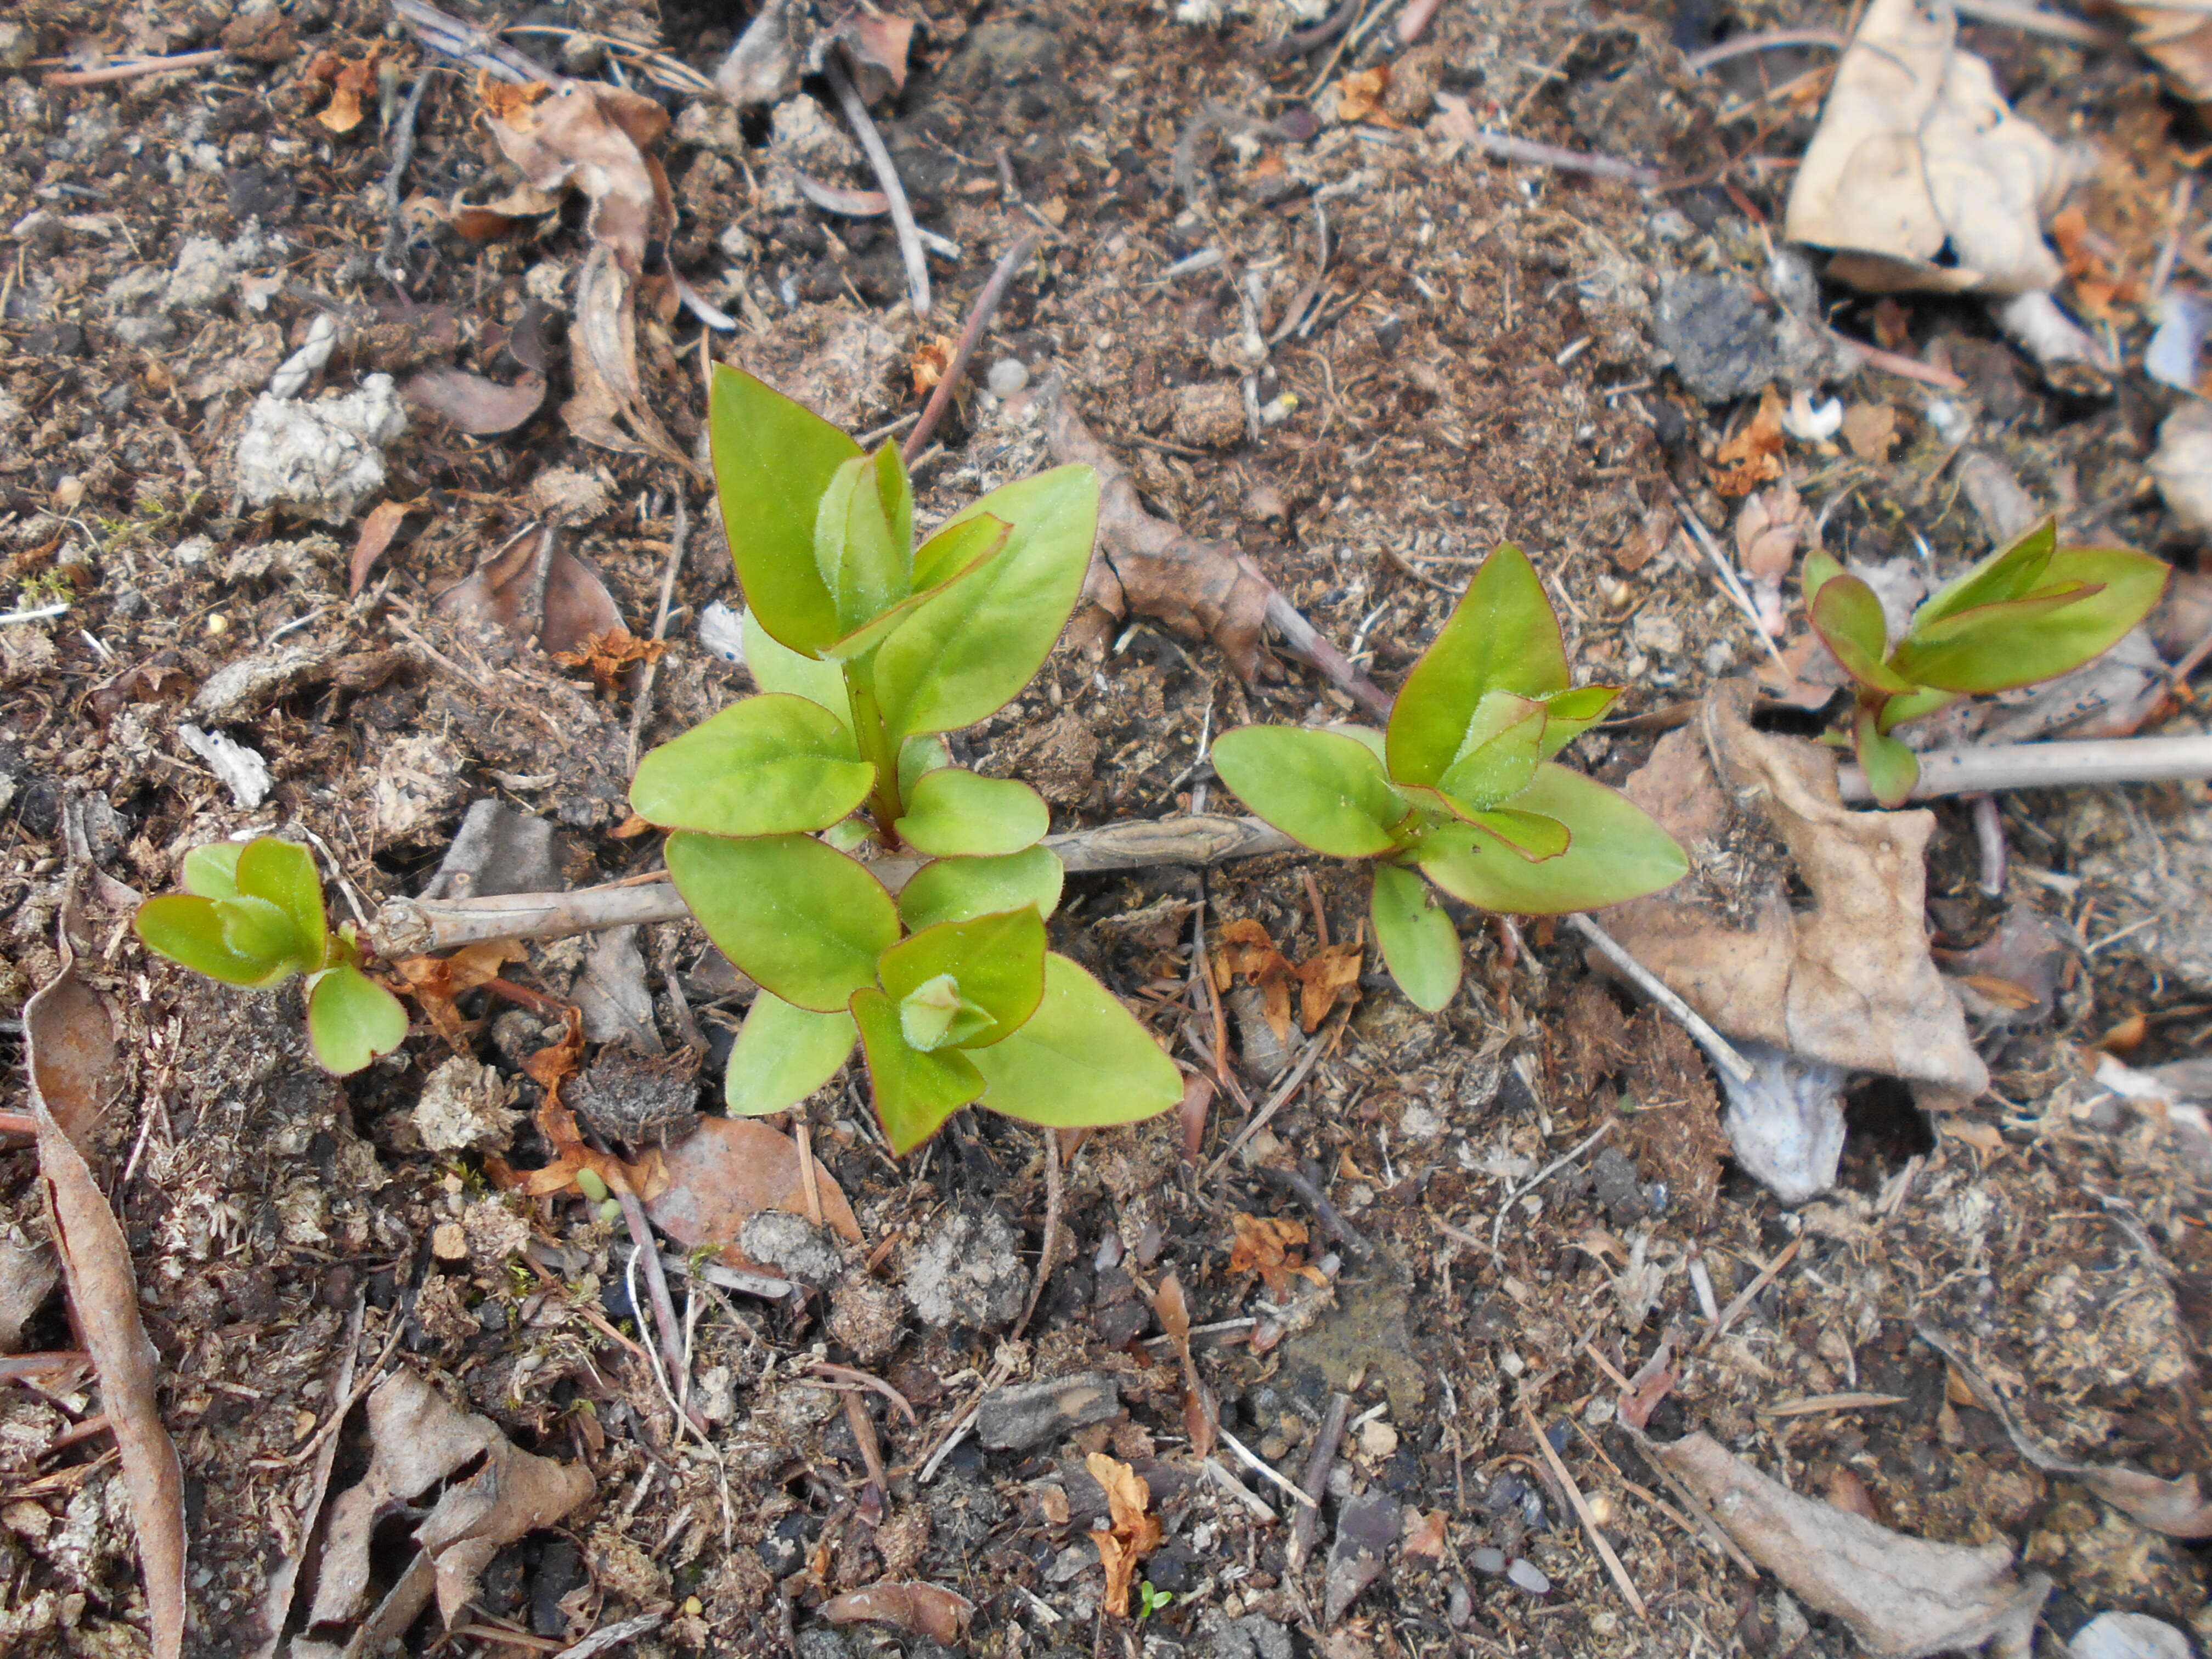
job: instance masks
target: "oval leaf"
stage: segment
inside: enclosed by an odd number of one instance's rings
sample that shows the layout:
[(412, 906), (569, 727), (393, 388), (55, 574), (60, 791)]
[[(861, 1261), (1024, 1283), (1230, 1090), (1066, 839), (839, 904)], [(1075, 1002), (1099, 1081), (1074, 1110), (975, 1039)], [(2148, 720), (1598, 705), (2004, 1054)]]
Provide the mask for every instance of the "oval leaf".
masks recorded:
[(1490, 692), (1504, 690), (1537, 700), (1569, 689), (1571, 683), (1557, 618), (1533, 566), (1520, 548), (1508, 543), (1497, 549), (1478, 569), (1463, 597), (1414, 668), (1397, 699), (1387, 733), (1389, 775), (1401, 781), (1434, 785), (1460, 754), (1480, 702)]
[(1351, 858), (1374, 856), (1393, 848), (1391, 831), (1407, 817), (1410, 805), (1393, 787), (1369, 744), (1339, 732), (1255, 724), (1224, 733), (1214, 742), (1212, 758), (1219, 778), (1255, 814), (1302, 843), (1330, 856)]
[(1593, 684), (1553, 694), (1547, 698), (1547, 716), (1540, 758), (1552, 759), (1569, 743), (1604, 717), (1624, 689), (1618, 686)]
[(321, 885), (312, 853), (303, 845), (271, 837), (260, 837), (245, 845), (234, 870), (239, 895), (267, 901), (284, 915), (297, 938), (294, 963), (302, 972), (321, 969), (328, 953), (328, 939)]
[(945, 572), (944, 580), (921, 587), (823, 649), (824, 658), (848, 662), (875, 650), (889, 635), (951, 580), (977, 568), (1004, 546), (1008, 527), (997, 519), (986, 518), (964, 521), (933, 540), (932, 548), (942, 543), (950, 544), (941, 551), (949, 555), (964, 555), (964, 562)]
[(1936, 590), (1924, 601), (1912, 620), (1913, 632), (1963, 611), (2026, 596), (2043, 582), (2056, 548), (2056, 519), (2046, 518)]
[(1421, 871), (1447, 893), (1488, 909), (1513, 914), (1559, 914), (1618, 903), (1662, 890), (1687, 872), (1687, 859), (1672, 838), (1627, 797), (1554, 763), (1545, 763), (1514, 807), (1559, 821), (1571, 835), (1570, 848), (1557, 857), (1533, 863), (1468, 825), (1448, 825), (1419, 849)]
[(1899, 739), (1881, 733), (1876, 712), (1862, 704), (1855, 713), (1855, 746), (1871, 793), (1881, 806), (1893, 809), (1903, 805), (1910, 798), (1918, 781), (1919, 769), (1916, 753)]
[(307, 1019), (311, 1047), (319, 1066), (334, 1075), (345, 1076), (362, 1070), (378, 1057), (398, 1048), (404, 1042), (409, 1024), (405, 1010), (396, 996), (347, 962), (315, 975), (308, 995)]
[(836, 663), (795, 653), (768, 634), (749, 608), (744, 614), (742, 627), (746, 666), (759, 692), (797, 695), (824, 708), (850, 730), (850, 704), (841, 668)]
[(1125, 1006), (1079, 965), (1062, 956), (1049, 953), (1045, 959), (1045, 994), (1035, 1013), (1012, 1036), (969, 1054), (988, 1086), (981, 1104), (1005, 1115), (1051, 1127), (1103, 1127), (1139, 1121), (1168, 1109), (1182, 1099), (1183, 1082), (1176, 1066)]
[(185, 856), (180, 874), (181, 884), (187, 893), (211, 899), (221, 899), (237, 896), (237, 868), (246, 844), (230, 842), (219, 842), (194, 848)]
[(891, 897), (863, 865), (805, 836), (741, 840), (679, 832), (668, 839), (666, 855), (670, 875), (690, 910), (718, 947), (755, 981), (789, 1003), (824, 1013), (844, 1008), (855, 991), (873, 982), (878, 959), (898, 938), (897, 915)]
[(1033, 788), (1015, 780), (985, 778), (954, 766), (927, 771), (916, 781), (907, 799), (907, 812), (894, 826), (898, 836), (918, 851), (935, 857), (1005, 855), (1018, 852), (1038, 842), (1049, 826), (1048, 808)]
[(243, 893), (237, 897), (213, 902), (226, 947), (240, 958), (278, 966), (295, 971), (313, 971), (320, 963), (306, 959), (306, 946), (290, 917), (274, 902)]
[(882, 992), (869, 987), (854, 994), (850, 1008), (866, 1056), (874, 1107), (894, 1154), (902, 1156), (926, 1142), (953, 1112), (981, 1095), (985, 1086), (981, 1073), (971, 1056), (957, 1050), (920, 1052), (904, 1042), (897, 1007)]
[(837, 468), (818, 507), (814, 535), (814, 555), (817, 568), (830, 592), (841, 637), (864, 628), (909, 596), (911, 544), (896, 543), (883, 495), (877, 488), (877, 468), (869, 458), (860, 455)]
[(820, 504), (839, 465), (862, 453), (859, 445), (819, 416), (743, 371), (718, 365), (714, 371), (709, 411), (710, 446), (726, 532), (748, 605), (770, 635), (793, 651), (811, 655), (845, 631), (837, 625), (835, 605), (814, 558), (814, 532)]
[(937, 860), (925, 865), (911, 878), (898, 896), (899, 914), (908, 929), (916, 933), (939, 923), (962, 921), (1027, 905), (1046, 918), (1058, 907), (1065, 873), (1057, 856), (1046, 847), (1031, 847), (1016, 854), (994, 858), (960, 858)]
[(1005, 520), (988, 513), (961, 516), (943, 526), (915, 552), (914, 580), (916, 591), (925, 592), (942, 586), (1000, 550), (1012, 528)]
[(1498, 838), (1531, 863), (1560, 857), (1570, 849), (1572, 837), (1565, 825), (1548, 816), (1513, 807), (1486, 810), (1474, 814), (1469, 822)]
[(875, 768), (859, 760), (851, 733), (836, 716), (813, 702), (796, 695), (774, 694), (748, 697), (646, 755), (639, 763), (629, 794), (634, 811), (654, 825), (728, 836), (764, 836), (802, 833), (830, 826), (861, 805), (873, 785)]
[(1463, 957), (1460, 940), (1449, 915), (1434, 902), (1427, 885), (1415, 872), (1388, 863), (1376, 865), (1370, 909), (1376, 935), (1392, 976), (1410, 1001), (1427, 1012), (1438, 1012), (1449, 1004), (1461, 983)]
[(726, 1066), (725, 1097), (729, 1111), (739, 1116), (760, 1116), (783, 1111), (801, 1103), (831, 1079), (844, 1063), (857, 1039), (853, 1018), (846, 1011), (822, 1012), (800, 1008), (763, 989), (757, 996), (738, 1032)]
[(1814, 597), (1808, 607), (1808, 617), (1815, 631), (1847, 673), (1860, 684), (1889, 694), (1911, 690), (1912, 683), (1887, 662), (1887, 624), (1880, 600), (1870, 586), (1856, 576), (1843, 575), (1826, 582)]
[[(2161, 560), (2124, 550), (2064, 549), (2051, 556), (2044, 572), (2047, 585), (2081, 584), (2081, 590), (2051, 607), (2040, 594), (1982, 608), (1990, 623), (1936, 647), (1909, 639), (1898, 653), (1899, 665), (1923, 684), (1953, 690), (1987, 692), (2016, 688), (2070, 672), (2113, 646), (2160, 601), (2172, 569)], [(1963, 611), (1945, 620), (1951, 627), (1970, 623), (1978, 612)]]
[(897, 763), (898, 781), (902, 799), (910, 799), (916, 784), (925, 774), (953, 764), (949, 747), (939, 735), (927, 734), (907, 738), (900, 746)]
[(1486, 694), (1478, 706), (1459, 752), (1437, 782), (1437, 787), (1457, 800), (1480, 810), (1493, 807), (1527, 787), (1540, 758), (1547, 718), (1547, 703), (1501, 690)]
[(224, 923), (214, 900), (193, 895), (163, 895), (141, 904), (134, 918), (134, 929), (149, 948), (190, 969), (223, 983), (243, 987), (264, 987), (279, 982), (296, 970), (292, 962), (243, 956), (226, 943)]
[(1046, 937), (1042, 919), (1032, 906), (931, 927), (899, 943), (884, 954), (878, 969), (879, 984), (895, 1004), (902, 1003), (927, 984), (947, 978), (953, 982), (958, 1001), (975, 1006), (991, 1023), (958, 1040), (957, 1047), (983, 1046), (1004, 1040), (1033, 1015), (1042, 995)]
[(1006, 545), (969, 573), (951, 581), (891, 635), (877, 654), (874, 680), (882, 713), (893, 737), (957, 729), (984, 720), (1018, 693), (1034, 676), (1066, 623), (1087, 569), (1097, 528), (1098, 481), (1091, 468), (1078, 465), (1057, 468), (994, 490), (954, 518), (954, 525), (987, 514), (1011, 526)]

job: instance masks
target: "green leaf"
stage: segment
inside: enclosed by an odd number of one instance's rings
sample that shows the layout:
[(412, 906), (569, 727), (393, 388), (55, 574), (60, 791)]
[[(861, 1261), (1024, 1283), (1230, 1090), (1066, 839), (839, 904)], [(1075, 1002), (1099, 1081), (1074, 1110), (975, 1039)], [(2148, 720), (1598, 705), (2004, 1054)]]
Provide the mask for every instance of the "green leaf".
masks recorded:
[(850, 730), (850, 705), (840, 665), (793, 652), (767, 632), (749, 608), (744, 614), (742, 631), (748, 669), (759, 692), (799, 696), (824, 708)]
[[(2162, 596), (2172, 569), (2162, 561), (2125, 550), (2063, 549), (2051, 556), (2045, 570), (2046, 589), (2018, 599), (1954, 613), (1939, 624), (1951, 638), (1929, 646), (1910, 636), (1896, 654), (1899, 666), (1923, 684), (1951, 690), (1986, 692), (2013, 689), (2070, 672), (2108, 649), (2145, 617)], [(2081, 585), (2054, 606), (2045, 599), (2046, 590)]]
[(899, 562), (902, 580), (908, 588), (913, 587), (914, 508), (911, 484), (900, 445), (896, 441), (885, 441), (872, 459), (878, 501)]
[(1800, 574), (1801, 590), (1808, 604), (1830, 581), (1844, 575), (1845, 572), (1842, 564), (1831, 555), (1817, 548), (1807, 552)]
[(811, 700), (786, 693), (747, 697), (646, 755), (639, 763), (629, 792), (634, 811), (655, 825), (727, 836), (765, 836), (812, 831), (834, 824), (866, 800), (874, 782), (875, 768), (859, 760), (851, 732), (833, 714)]
[(1856, 681), (1872, 689), (1893, 694), (1912, 690), (1912, 683), (1885, 660), (1887, 647), (1887, 624), (1880, 600), (1869, 586), (1856, 576), (1841, 575), (1823, 584), (1808, 607), (1811, 624), (1842, 667)]
[(1426, 1012), (1438, 1012), (1450, 1002), (1461, 982), (1463, 959), (1460, 940), (1449, 914), (1433, 902), (1426, 884), (1414, 872), (1391, 863), (1377, 864), (1370, 909), (1376, 935), (1392, 976), (1409, 1000)]
[(324, 967), (329, 948), (321, 884), (312, 853), (305, 846), (271, 837), (258, 837), (242, 848), (234, 869), (239, 896), (268, 902), (283, 915), (297, 941), (291, 948), (294, 964), (305, 973)]
[(957, 518), (943, 526), (915, 552), (914, 581), (918, 592), (935, 590), (999, 550), (1012, 532), (1007, 521), (988, 513)]
[(1135, 1121), (1168, 1109), (1182, 1098), (1183, 1083), (1176, 1066), (1124, 1006), (1080, 966), (1062, 955), (1048, 954), (1045, 961), (1045, 994), (1036, 1013), (1010, 1037), (990, 1047), (972, 1051), (972, 1058), (988, 1086), (981, 1102), (984, 1108), (1019, 1120), (1052, 1127), (1102, 1127)]
[(1468, 821), (1502, 841), (1524, 858), (1534, 863), (1558, 858), (1569, 850), (1572, 839), (1571, 831), (1558, 819), (1539, 813), (1512, 807), (1477, 811)]
[(848, 636), (878, 618), (908, 595), (910, 589), (911, 545), (895, 544), (873, 463), (865, 455), (847, 461), (836, 470), (818, 507), (814, 538), (814, 559), (833, 600), (840, 636)]
[(1870, 792), (1880, 805), (1887, 808), (1899, 808), (1908, 800), (1918, 780), (1919, 769), (1916, 753), (1901, 741), (1881, 733), (1876, 711), (1862, 703), (1856, 711), (1854, 736), (1857, 756)]
[(898, 836), (919, 851), (934, 856), (1010, 854), (1036, 844), (1049, 827), (1048, 808), (1033, 788), (1015, 780), (985, 778), (956, 767), (944, 767), (922, 775), (908, 795), (906, 814), (894, 825)]
[(899, 1000), (902, 1035), (909, 1046), (924, 1052), (964, 1046), (989, 1033), (1003, 1036), (992, 1016), (980, 1006), (962, 995), (957, 976), (946, 972), (923, 982)]
[(802, 836), (743, 840), (678, 832), (666, 842), (667, 862), (672, 881), (708, 936), (739, 969), (776, 995), (803, 1008), (825, 1012), (845, 1007), (854, 991), (874, 981), (878, 960), (899, 936), (896, 912), (890, 896), (864, 866), (820, 842)]
[(922, 605), (929, 601), (945, 584), (980, 567), (1003, 546), (1010, 532), (1001, 520), (988, 517), (963, 522), (932, 541), (932, 547), (948, 542), (948, 554), (963, 556), (964, 562), (945, 572), (942, 580), (921, 587), (823, 649), (825, 658), (845, 662), (872, 652)]
[(237, 896), (237, 868), (246, 844), (234, 842), (221, 842), (198, 846), (185, 854), (179, 878), (185, 892), (210, 899), (223, 899)]
[(144, 902), (135, 915), (134, 929), (149, 948), (190, 969), (226, 984), (260, 988), (279, 982), (298, 969), (292, 961), (242, 955), (227, 942), (224, 923), (214, 900), (197, 896), (164, 895)]
[(731, 1050), (726, 1073), (725, 1099), (732, 1115), (758, 1116), (781, 1112), (799, 1103), (831, 1079), (850, 1054), (858, 1035), (848, 1011), (818, 1012), (800, 1008), (764, 990), (757, 994)]
[(983, 1094), (985, 1080), (975, 1060), (962, 1051), (921, 1052), (904, 1042), (898, 1012), (884, 993), (872, 988), (856, 993), (850, 1007), (866, 1056), (875, 1111), (896, 1155), (902, 1156), (926, 1142), (954, 1111)]
[(1882, 700), (1877, 730), (1885, 735), (1899, 726), (1934, 714), (1958, 701), (1963, 694), (1929, 687), (1921, 687), (1911, 692), (1889, 696)]
[(1468, 825), (1444, 825), (1416, 849), (1419, 869), (1447, 893), (1488, 909), (1511, 914), (1557, 914), (1614, 904), (1662, 890), (1687, 872), (1687, 859), (1674, 841), (1627, 797), (1553, 763), (1540, 766), (1528, 790), (1515, 799), (1515, 808), (1558, 820), (1571, 834), (1570, 848), (1555, 858), (1532, 863)]
[(2018, 599), (2033, 591), (2043, 581), (2056, 548), (2056, 518), (2046, 518), (1943, 586), (1924, 601), (1914, 617), (1911, 634), (1966, 610)]
[(822, 501), (839, 465), (862, 453), (857, 443), (803, 407), (740, 370), (716, 366), (710, 399), (710, 445), (726, 535), (748, 605), (770, 635), (793, 651), (811, 654), (847, 630), (838, 626), (835, 605), (814, 557), (814, 532)]
[(1624, 688), (1610, 685), (1593, 684), (1551, 694), (1547, 699), (1547, 714), (1540, 759), (1552, 759), (1565, 746), (1605, 716)]
[(1028, 904), (1046, 918), (1057, 908), (1065, 874), (1057, 855), (1041, 845), (1002, 857), (943, 859), (927, 863), (909, 880), (898, 896), (899, 914), (908, 929), (917, 933), (937, 923), (962, 921)]
[(1558, 621), (1534, 567), (1520, 548), (1505, 543), (1479, 568), (1462, 599), (1413, 671), (1397, 699), (1388, 732), (1389, 775), (1401, 782), (1435, 785), (1461, 753), (1485, 696), (1500, 690), (1540, 700), (1571, 685)]
[(907, 738), (900, 746), (897, 763), (898, 780), (902, 799), (910, 800), (916, 784), (924, 774), (953, 764), (951, 751), (942, 737), (933, 733)]
[(1335, 732), (1252, 724), (1223, 734), (1214, 743), (1211, 757), (1222, 781), (1256, 815), (1304, 844), (1330, 856), (1352, 858), (1377, 855), (1394, 846), (1391, 831), (1407, 817), (1410, 804), (1394, 788), (1370, 746), (1358, 738)]
[(884, 953), (878, 969), (880, 986), (894, 1002), (901, 1004), (939, 980), (951, 980), (951, 1001), (946, 1004), (941, 993), (925, 999), (957, 1012), (958, 1004), (970, 1005), (984, 1017), (983, 1024), (964, 1024), (947, 1042), (967, 1048), (1000, 1042), (1032, 1016), (1042, 994), (1046, 937), (1042, 919), (1033, 907), (1025, 905), (1013, 910), (933, 926), (909, 937)]
[(308, 994), (307, 1019), (311, 1047), (318, 1063), (332, 1075), (345, 1076), (362, 1070), (377, 1057), (397, 1049), (405, 1040), (409, 1020), (404, 1006), (391, 992), (368, 977), (349, 962), (343, 962), (313, 976)]
[(1486, 693), (1476, 707), (1458, 753), (1436, 785), (1456, 800), (1480, 810), (1495, 806), (1526, 787), (1539, 763), (1548, 711), (1545, 702), (1504, 691)]
[(1080, 592), (1096, 532), (1098, 492), (1097, 473), (1080, 465), (1060, 467), (1000, 488), (956, 516), (953, 525), (988, 514), (1012, 526), (1006, 545), (969, 573), (947, 583), (883, 643), (875, 660), (875, 683), (883, 716), (893, 737), (953, 730), (981, 721), (1017, 695), (1032, 678), (1057, 640)]
[(306, 945), (291, 918), (276, 904), (264, 898), (242, 894), (234, 898), (213, 901), (226, 947), (240, 959), (281, 965), (295, 971), (313, 971), (320, 967), (319, 957), (309, 958)]

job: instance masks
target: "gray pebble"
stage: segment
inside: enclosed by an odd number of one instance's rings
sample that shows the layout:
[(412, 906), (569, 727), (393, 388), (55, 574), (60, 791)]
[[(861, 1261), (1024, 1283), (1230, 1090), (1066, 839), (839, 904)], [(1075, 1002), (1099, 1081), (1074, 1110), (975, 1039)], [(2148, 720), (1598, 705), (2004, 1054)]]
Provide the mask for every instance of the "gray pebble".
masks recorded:
[(1012, 397), (1028, 386), (1030, 377), (1026, 367), (1018, 359), (1007, 356), (994, 363), (987, 374), (987, 387), (993, 395), (1003, 399)]
[(1488, 1575), (1493, 1576), (1505, 1572), (1507, 1565), (1507, 1558), (1502, 1551), (1492, 1547), (1479, 1547), (1473, 1551), (1469, 1558), (1470, 1563), (1475, 1571)]
[(1506, 1576), (1512, 1583), (1532, 1595), (1547, 1595), (1552, 1587), (1548, 1577), (1525, 1558), (1516, 1558), (1508, 1565)]

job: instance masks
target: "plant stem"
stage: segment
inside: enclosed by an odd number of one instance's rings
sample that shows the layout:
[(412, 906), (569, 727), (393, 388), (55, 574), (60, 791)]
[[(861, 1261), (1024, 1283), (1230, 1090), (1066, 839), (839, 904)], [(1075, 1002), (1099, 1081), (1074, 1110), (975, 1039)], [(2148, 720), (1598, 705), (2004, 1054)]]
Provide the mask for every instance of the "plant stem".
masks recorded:
[(854, 731), (862, 758), (876, 767), (876, 777), (871, 804), (879, 839), (887, 851), (896, 851), (901, 844), (894, 826), (903, 813), (899, 786), (896, 751), (885, 728), (872, 686), (870, 663), (866, 659), (844, 664), (842, 669)]

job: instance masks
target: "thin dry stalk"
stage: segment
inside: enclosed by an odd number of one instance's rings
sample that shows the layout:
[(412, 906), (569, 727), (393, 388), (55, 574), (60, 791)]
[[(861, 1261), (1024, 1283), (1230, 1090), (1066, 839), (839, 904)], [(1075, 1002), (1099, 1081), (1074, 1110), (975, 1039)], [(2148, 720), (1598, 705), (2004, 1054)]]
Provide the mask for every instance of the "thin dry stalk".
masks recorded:
[(917, 317), (927, 317), (931, 307), (930, 284), (925, 254), (911, 206), (881, 135), (842, 64), (833, 54), (823, 60), (823, 70), (878, 179), (887, 202), (896, 235), (908, 273), (910, 307)]
[(1350, 1395), (1334, 1394), (1315, 1437), (1300, 1485), (1306, 1501), (1299, 1506), (1294, 1516), (1288, 1559), (1294, 1572), (1302, 1567), (1316, 1539), (1319, 1522), (1319, 1498), (1325, 1490), (1344, 1434), (1352, 1402)]
[[(676, 580), (684, 558), (690, 527), (689, 513), (681, 478), (675, 484), (674, 519), (671, 549), (659, 593), (655, 622), (651, 638), (656, 643), (665, 641)], [(629, 768), (634, 774), (638, 763), (642, 729), (650, 714), (658, 666), (657, 655), (644, 662), (635, 700), (628, 737)]]
[(939, 424), (985, 329), (1015, 275), (1032, 254), (1042, 239), (1036, 232), (1025, 234), (1003, 255), (974, 302), (950, 361), (930, 396), (916, 425), (902, 447), (902, 458), (909, 464), (924, 448)]
[(1620, 1592), (1638, 1617), (1649, 1620), (1647, 1607), (1567, 1468), (1543, 1431), (1528, 1400), (1524, 1396), (1519, 1402), (1526, 1424), (1545, 1460), (1562, 1488)]
[(229, 56), (227, 49), (216, 48), (164, 57), (110, 64), (96, 69), (50, 74), (44, 83), (50, 87), (79, 87), (117, 82), (168, 71), (191, 69), (221, 61)]
[(1013, 1330), (1012, 1336), (1018, 1340), (1025, 1331), (1051, 1274), (1061, 1216), (1063, 1189), (1058, 1131), (1046, 1127), (1043, 1133), (1046, 1189), (1046, 1206), (1039, 1259), (1032, 1289), (1022, 1316)]

